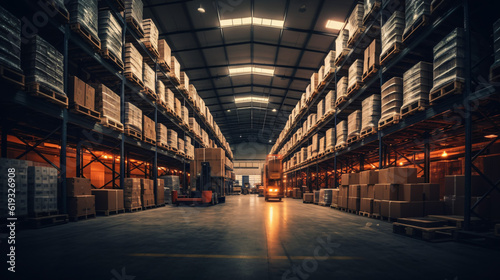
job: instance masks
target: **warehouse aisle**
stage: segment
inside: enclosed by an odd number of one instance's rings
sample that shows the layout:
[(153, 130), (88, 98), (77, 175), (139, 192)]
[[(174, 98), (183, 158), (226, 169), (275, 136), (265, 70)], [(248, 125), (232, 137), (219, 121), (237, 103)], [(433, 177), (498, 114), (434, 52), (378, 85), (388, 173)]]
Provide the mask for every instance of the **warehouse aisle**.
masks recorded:
[(114, 279), (118, 280), (169, 279), (377, 279), (472, 279), (480, 272), (483, 280), (487, 271), (493, 271), (492, 264), (498, 260), (498, 252), (451, 242), (433, 244), (393, 234), (389, 223), (366, 218), (311, 204), (303, 204), (300, 200), (286, 199), (282, 202), (266, 202), (255, 195), (228, 196), (226, 204), (210, 207), (166, 207), (134, 213), (105, 217), (38, 230), (22, 231), (18, 233), (17, 248), (17, 275), (27, 279), (28, 275), (37, 279)]

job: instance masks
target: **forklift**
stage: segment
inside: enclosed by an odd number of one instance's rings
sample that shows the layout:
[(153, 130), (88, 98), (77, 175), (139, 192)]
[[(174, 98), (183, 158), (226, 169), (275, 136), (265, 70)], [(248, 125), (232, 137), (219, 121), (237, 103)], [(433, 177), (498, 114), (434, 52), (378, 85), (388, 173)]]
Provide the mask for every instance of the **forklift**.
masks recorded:
[(211, 175), (211, 170), (209, 162), (201, 162), (201, 173), (197, 174), (195, 178), (191, 178), (195, 180), (195, 190), (191, 190), (188, 195), (183, 195), (175, 196), (175, 201), (171, 202), (178, 206), (181, 204), (188, 204), (193, 206), (198, 205), (214, 205), (220, 202), (225, 202), (224, 191), (224, 182), (220, 183), (218, 177), (213, 178)]
[(284, 196), (284, 185), (282, 181), (282, 156), (271, 154), (267, 156), (266, 161), (264, 168), (264, 193), (265, 201), (269, 201), (271, 199), (276, 199), (281, 201)]

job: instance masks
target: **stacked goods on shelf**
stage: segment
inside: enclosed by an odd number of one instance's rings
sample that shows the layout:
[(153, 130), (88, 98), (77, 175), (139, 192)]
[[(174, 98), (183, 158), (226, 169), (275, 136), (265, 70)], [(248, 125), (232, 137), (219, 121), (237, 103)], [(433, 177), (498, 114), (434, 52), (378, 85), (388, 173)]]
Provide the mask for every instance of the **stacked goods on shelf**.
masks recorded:
[(319, 144), (318, 135), (319, 134), (314, 134), (312, 137), (312, 142), (311, 147), (312, 157), (316, 157), (318, 153)]
[(187, 126), (189, 126), (189, 111), (187, 107), (186, 106), (182, 106), (182, 117), (183, 123)]
[(51, 167), (39, 166), (28, 166), (27, 170), (28, 192), (28, 213), (31, 215), (42, 213), (57, 211), (58, 207), (57, 201), (58, 197), (58, 178), (57, 169)]
[(419, 62), (414, 66), (404, 73), (403, 78), (403, 103), (401, 109), (401, 117), (402, 117), (415, 111), (423, 109), (428, 104), (429, 94), (432, 84), (432, 64), (424, 62)]
[(189, 120), (189, 125), (190, 129), (194, 132), (195, 135), (200, 136), (200, 125), (199, 125), (194, 117), (190, 117)]
[(308, 148), (304, 147), (302, 148), (301, 149), (299, 153), (298, 162), (298, 164), (299, 164), (303, 163), (308, 157)]
[(322, 101), (318, 102), (317, 107), (317, 122), (319, 122), (324, 115), (325, 106), (324, 105), (324, 100), (320, 100)]
[(157, 57), (159, 56), (158, 45), (158, 37), (159, 35), (158, 30), (155, 24), (152, 19), (145, 19), (142, 21), (142, 25), (144, 30), (144, 37), (140, 39), (146, 47)]
[(333, 189), (326, 189), (324, 188), (319, 190), (319, 197), (318, 204), (324, 206), (329, 206), (333, 203), (332, 202)]
[(441, 90), (451, 83), (455, 83), (452, 89), (458, 89), (465, 80), (465, 49), (464, 30), (460, 28), (457, 28), (439, 42), (433, 49), (433, 54), (434, 58), (433, 63), (433, 86), (431, 90), (430, 97), (431, 102), (444, 96), (450, 89)]
[(328, 115), (334, 112), (335, 104), (336, 100), (335, 99), (335, 92), (332, 90), (330, 90), (326, 96), (324, 100), (324, 108), (325, 106), (324, 113), (326, 115)]
[(125, 122), (124, 127), (127, 133), (133, 133), (140, 134), (136, 137), (142, 138), (142, 125), (143, 116), (141, 110), (130, 102), (126, 102), (125, 105)]
[(354, 8), (352, 12), (349, 17), (348, 21), (346, 25), (346, 29), (349, 30), (349, 35), (348, 46), (352, 46), (357, 39), (364, 31), (363, 23), (364, 11), (364, 6), (362, 3), (358, 3)]
[(154, 181), (149, 179), (140, 179), (141, 194), (140, 196), (141, 200), (141, 204), (143, 208), (150, 207), (155, 205), (154, 188)]
[(17, 72), (21, 72), (21, 21), (13, 15), (0, 6), (0, 46), (2, 46), (0, 49), (0, 65), (5, 66)]
[(335, 60), (337, 64), (350, 50), (348, 47), (349, 31), (347, 28), (343, 28), (343, 29), (339, 31), (339, 34), (335, 41), (336, 50), (335, 53), (336, 55)]
[(168, 131), (165, 125), (161, 123), (157, 123), (156, 126), (156, 141), (158, 146), (163, 147), (167, 147), (168, 141)]
[(421, 22), (425, 22), (425, 17), (428, 17), (430, 14), (430, 8), (431, 0), (405, 0), (405, 18), (404, 39), (408, 38), (413, 31), (415, 27), (419, 25)]
[(181, 71), (180, 74), (180, 87), (182, 90), (189, 91), (189, 78), (187, 74), (183, 71)]
[(370, 14), (374, 15), (372, 14), (373, 10), (377, 7), (380, 7), (381, 1), (382, 0), (365, 0), (364, 3), (364, 14), (363, 18), (366, 19)]
[(14, 159), (10, 159), (2, 157), (0, 160), (0, 179), (2, 183), (2, 187), (0, 189), (0, 218), (7, 218), (9, 210), (9, 193), (12, 193), (10, 185), (7, 188), (7, 184), (13, 182), (9, 182), (9, 178), (13, 178), (15, 181), (15, 211), (16, 217), (20, 217), (28, 215), (28, 161)]
[(365, 79), (369, 77), (376, 72), (379, 67), (379, 61), (381, 49), (380, 45), (380, 41), (378, 39), (374, 39), (370, 45), (365, 49), (364, 54), (363, 73), (362, 80), (365, 81)]
[(174, 105), (174, 112), (177, 117), (181, 118), (182, 116), (182, 108), (180, 100), (177, 98), (173, 99), (175, 100)]
[(190, 99), (194, 102), (195, 106), (197, 106), (196, 102), (198, 99), (198, 94), (196, 88), (193, 84), (190, 84), (189, 86), (188, 95)]
[(72, 29), (76, 29), (75, 28), (87, 36), (86, 34), (91, 34), (89, 35), (93, 38), (88, 40), (92, 40), (97, 47), (100, 48), (100, 40), (98, 34), (98, 0), (70, 0), (69, 2), (70, 24), (72, 25)]
[(91, 86), (87, 84), (75, 76), (76, 77), (69, 77), (68, 91), (68, 95), (71, 105), (77, 108), (80, 106), (84, 107), (93, 111), (95, 110), (95, 89)]
[(340, 149), (344, 148), (347, 144), (347, 134), (348, 136), (347, 122), (344, 120), (343, 120), (336, 125), (336, 140), (335, 149)]
[(168, 69), (169, 67), (170, 69), (171, 59), (171, 49), (163, 38), (157, 41), (159, 42), (158, 43), (159, 57), (158, 62), (161, 66)]
[(331, 128), (326, 131), (325, 140), (325, 150), (327, 151), (331, 150), (335, 148), (335, 129), (333, 128)]
[(137, 178), (125, 178), (124, 183), (123, 191), (124, 201), (124, 206), (126, 210), (134, 210), (142, 207), (141, 196), (141, 180), (143, 179)]
[(396, 123), (399, 121), (400, 111), (403, 101), (403, 79), (399, 77), (393, 77), (381, 86), (381, 114), (379, 122), (379, 129), (387, 125), (392, 123)]
[(307, 156), (308, 154), (307, 160), (311, 159), (314, 155), (313, 156), (312, 149), (312, 144), (310, 145), (308, 145), (307, 150)]
[(156, 101), (156, 87), (155, 82), (156, 78), (155, 76), (155, 72), (148, 64), (144, 62), (143, 65), (143, 81), (145, 89), (145, 90), (150, 96), (152, 98)]
[(143, 4), (142, 0), (125, 0), (125, 18), (128, 23), (131, 23), (138, 32), (141, 33), (141, 38), (143, 35), (143, 30), (142, 26), (143, 18)]
[(335, 61), (336, 55), (335, 57), (336, 52), (332, 50), (330, 50), (324, 60), (324, 76), (319, 78), (322, 80), (328, 75), (329, 75), (331, 71), (333, 73), (335, 69)]
[(349, 67), (348, 78), (348, 90), (347, 95), (350, 96), (354, 90), (358, 89), (362, 81), (363, 67), (363, 61), (362, 59), (358, 59), (353, 62), (353, 64)]
[(158, 99), (158, 103), (161, 105), (166, 105), (165, 92), (165, 86), (163, 82), (159, 80), (157, 80), (156, 85), (156, 91)]
[(180, 189), (180, 181), (178, 176), (169, 175), (167, 176), (163, 176), (158, 179), (164, 182), (164, 187), (163, 189), (164, 193), (164, 197), (165, 203), (170, 204), (172, 203), (171, 199), (172, 197), (171, 195), (172, 191), (179, 191)]
[(143, 76), (143, 57), (131, 42), (125, 44), (125, 56), (124, 60), (125, 64), (125, 69), (124, 73), (127, 78), (135, 83), (141, 87), (145, 87), (142, 80)]
[(23, 54), (22, 63), (26, 78), (26, 82), (28, 86), (28, 90), (30, 90), (30, 84), (37, 87), (37, 91), (43, 88), (56, 91), (59, 95), (65, 95), (64, 90), (64, 84), (63, 75), (64, 71), (63, 66), (63, 55), (59, 52), (51, 45), (46, 41), (37, 35), (34, 35), (25, 46), (24, 44), (22, 50)]
[(155, 122), (145, 115), (143, 117), (143, 140), (151, 144), (155, 144), (157, 136), (156, 133), (156, 129)]
[(175, 102), (174, 93), (168, 88), (166, 88), (165, 91), (165, 97), (166, 105), (167, 109), (168, 109), (172, 112), (176, 111), (175, 110)]
[(180, 68), (180, 64), (175, 57), (176, 56), (171, 56), (171, 62), (170, 66), (171, 68), (170, 72), (170, 76), (175, 79), (176, 79), (177, 83), (180, 83), (181, 73)]
[(121, 114), (120, 110), (115, 109), (120, 107), (120, 96), (115, 93), (103, 84), (94, 84), (95, 90), (95, 100), (96, 98), (95, 106), (95, 110), (100, 113), (101, 117), (101, 121), (104, 125), (114, 127), (121, 131), (123, 130), (123, 125), (121, 122)]
[(321, 80), (319, 80), (318, 73), (313, 73), (310, 79), (311, 83), (310, 84), (310, 88), (311, 92), (314, 92), (318, 86), (319, 82), (321, 82)]
[(324, 75), (324, 65), (322, 65), (318, 71), (318, 88), (319, 86), (323, 81)]
[[(196, 148), (195, 151), (194, 161), (191, 162), (190, 167), (190, 172), (192, 179), (196, 177), (201, 171), (201, 162), (209, 162), (211, 170), (211, 177), (225, 177), (225, 154), (223, 148)], [(193, 184), (197, 180), (191, 180)]]
[(162, 179), (157, 179), (157, 187), (154, 191), (155, 202), (156, 206), (161, 206), (165, 204), (165, 191), (164, 193), (165, 181)]
[(185, 153), (184, 140), (180, 138), (178, 138), (178, 151), (182, 154), (184, 154)]
[(369, 97), (364, 99), (362, 102), (362, 112), (361, 121), (362, 119), (361, 128), (361, 136), (369, 135), (373, 132), (376, 132), (378, 128), (378, 122), (380, 118), (381, 102), (381, 98), (379, 94), (374, 94)]
[(177, 132), (171, 129), (168, 129), (167, 132), (167, 143), (168, 147), (173, 148), (171, 149), (177, 150), (178, 148), (178, 143), (177, 138), (178, 140), (178, 136)]
[(393, 54), (399, 52), (401, 49), (402, 38), (404, 27), (405, 21), (403, 12), (395, 11), (393, 14), (381, 28), (381, 48), (380, 63), (384, 64), (387, 59)]
[(348, 143), (349, 144), (359, 139), (361, 126), (361, 112), (360, 110), (356, 110), (348, 116), (348, 123), (347, 128), (348, 126), (348, 131), (347, 135)]
[(339, 199), (339, 190), (338, 188), (336, 189), (332, 189), (332, 198), (331, 207), (338, 207)]
[(105, 57), (113, 57), (117, 59), (117, 63), (123, 68), (122, 51), (123, 44), (122, 39), (122, 27), (113, 14), (111, 10), (100, 10), (98, 16), (98, 35), (101, 41), (101, 51)]
[(336, 86), (337, 91), (336, 106), (347, 99), (347, 92), (348, 86), (347, 81), (347, 77), (343, 76), (345, 77), (340, 78), (339, 82), (337, 82), (337, 88)]
[(109, 212), (116, 212), (124, 210), (124, 197), (122, 189), (92, 189), (91, 192), (95, 199), (95, 210), (98, 212), (103, 212), (109, 214)]
[(321, 137), (319, 141), (319, 154), (323, 154), (325, 151), (325, 137)]
[(305, 99), (307, 104), (308, 102), (309, 104), (310, 99), (311, 101), (312, 93), (311, 88), (311, 84), (309, 84), (306, 88)]
[(312, 129), (315, 125), (317, 122), (317, 115), (315, 114), (310, 114), (308, 117), (308, 131)]

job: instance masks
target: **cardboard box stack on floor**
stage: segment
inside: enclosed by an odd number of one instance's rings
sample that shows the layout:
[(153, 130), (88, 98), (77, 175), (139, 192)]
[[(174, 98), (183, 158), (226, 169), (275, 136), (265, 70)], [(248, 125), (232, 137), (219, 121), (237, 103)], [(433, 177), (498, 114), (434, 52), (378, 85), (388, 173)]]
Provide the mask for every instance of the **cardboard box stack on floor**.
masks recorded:
[(303, 196), (303, 201), (306, 202), (312, 203), (314, 199), (314, 194), (312, 193), (304, 193)]
[(95, 197), (95, 207), (96, 211), (113, 211), (124, 210), (124, 197), (122, 189), (92, 189), (91, 192)]
[(165, 192), (164, 194), (165, 181), (162, 179), (157, 179), (157, 187), (155, 191), (155, 202), (157, 206), (160, 206), (165, 204)]
[(66, 178), (67, 190), (67, 208), (69, 217), (76, 218), (86, 216), (90, 216), (95, 215), (95, 196), (91, 194), (91, 183), (90, 179), (84, 178), (75, 177), (75, 178)]
[(155, 205), (154, 186), (154, 181), (153, 181), (149, 179), (140, 179), (141, 193), (141, 201), (142, 207), (148, 207), (153, 206)]
[(124, 207), (129, 210), (132, 209), (141, 208), (142, 206), (141, 195), (141, 179), (137, 178), (125, 178), (124, 183), (123, 189), (124, 193)]

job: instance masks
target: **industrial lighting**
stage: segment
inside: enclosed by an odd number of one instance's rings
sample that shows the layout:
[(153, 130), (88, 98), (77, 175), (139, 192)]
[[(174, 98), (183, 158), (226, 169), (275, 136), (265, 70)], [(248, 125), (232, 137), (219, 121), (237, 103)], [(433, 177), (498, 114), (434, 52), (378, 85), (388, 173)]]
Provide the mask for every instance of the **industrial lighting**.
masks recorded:
[(205, 9), (203, 8), (201, 4), (200, 3), (200, 7), (196, 10), (201, 13), (205, 13)]
[(277, 110), (276, 109), (272, 109), (272, 112), (276, 112)]
[(262, 103), (267, 103), (269, 99), (267, 98), (258, 97), (254, 97), (250, 96), (251, 97), (241, 97), (235, 98), (235, 103), (253, 102)]
[(403, 162), (398, 163), (402, 166), (403, 164)]
[(284, 27), (284, 20), (270, 19), (261, 18), (253, 17), (247, 17), (245, 18), (240, 18), (230, 19), (220, 20), (220, 26), (224, 28), (225, 27), (243, 26), (248, 25), (255, 25), (267, 27), (282, 28)]
[(253, 66), (245, 66), (243, 67), (235, 67), (229, 68), (229, 75), (233, 76), (240, 75), (252, 74), (259, 75), (273, 76), (274, 74), (274, 69), (257, 67)]
[(447, 151), (443, 151), (442, 155), (440, 156), (444, 158), (448, 156), (449, 155), (445, 152)]
[(230, 108), (229, 110), (228, 108), (227, 112), (231, 112)]
[(328, 20), (326, 24), (326, 28), (337, 30), (339, 30), (343, 27), (344, 23), (344, 22), (337, 21), (333, 20)]
[(270, 143), (273, 141), (270, 139), (269, 142)]
[(491, 134), (489, 135), (485, 135), (484, 137), (488, 139), (491, 139), (499, 137), (497, 136), (499, 135)]

